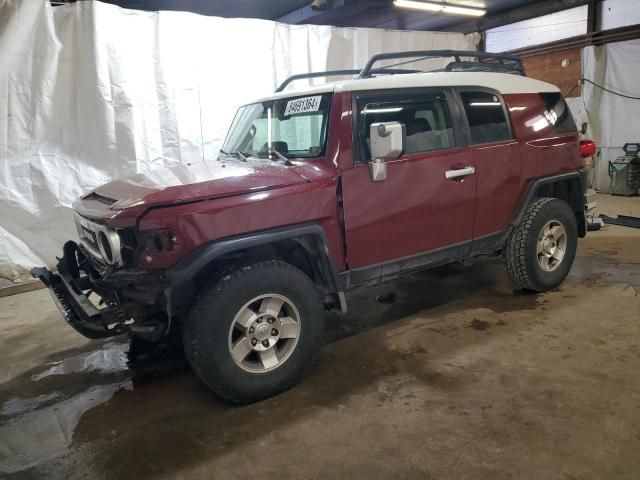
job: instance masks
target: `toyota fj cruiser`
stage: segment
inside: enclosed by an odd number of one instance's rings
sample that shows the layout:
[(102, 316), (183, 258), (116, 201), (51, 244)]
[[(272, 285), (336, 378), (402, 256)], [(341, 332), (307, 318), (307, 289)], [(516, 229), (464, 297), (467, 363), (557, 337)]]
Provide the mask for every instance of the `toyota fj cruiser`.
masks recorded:
[[(580, 140), (571, 115), (558, 87), (526, 77), (519, 58), (475, 52), (441, 51), (416, 51), (374, 55), (361, 71), (320, 72), (290, 77), (272, 96), (239, 108), (217, 159), (114, 180), (84, 195), (73, 204), (79, 241), (66, 242), (55, 273), (40, 267), (31, 272), (45, 283), (69, 325), (91, 339), (127, 334), (151, 343), (173, 334), (181, 335), (187, 358), (196, 374), (217, 394), (238, 404), (257, 400), (287, 389), (299, 379), (321, 345), (325, 310), (347, 311), (344, 291), (417, 270), (482, 255), (503, 255), (507, 271), (517, 288), (541, 292), (557, 287), (566, 277), (575, 258), (577, 238), (586, 235), (584, 157), (594, 154), (594, 142)], [(373, 68), (375, 63), (401, 59), (425, 59), (434, 57), (451, 58), (445, 69), (433, 72), (394, 69), (398, 64)], [(295, 91), (285, 89), (295, 79), (337, 75), (358, 77)]]

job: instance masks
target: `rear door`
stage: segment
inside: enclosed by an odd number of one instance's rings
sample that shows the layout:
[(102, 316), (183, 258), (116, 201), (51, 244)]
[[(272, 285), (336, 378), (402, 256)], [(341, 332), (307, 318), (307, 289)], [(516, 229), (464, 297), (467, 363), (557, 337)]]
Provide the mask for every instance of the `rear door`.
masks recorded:
[(521, 175), (520, 150), (509, 122), (505, 104), (500, 94), (492, 90), (481, 88), (457, 88), (456, 93), (464, 115), (467, 140), (473, 153), (477, 191), (473, 252), (494, 247), (512, 218), (520, 197), (521, 189), (520, 179)]
[[(464, 135), (460, 124), (461, 116), (452, 91), (443, 89), (419, 89), (410, 91), (377, 91), (354, 95), (354, 167), (342, 172), (344, 218), (346, 235), (348, 263), (351, 270), (374, 265), (365, 277), (389, 274), (395, 271), (469, 253), (475, 214), (475, 180), (472, 154), (464, 145)], [(369, 127), (373, 122), (398, 121), (406, 126), (405, 152), (397, 159), (387, 162), (387, 179), (380, 182), (372, 182), (369, 171)], [(447, 178), (453, 171), (465, 169), (471, 174)]]

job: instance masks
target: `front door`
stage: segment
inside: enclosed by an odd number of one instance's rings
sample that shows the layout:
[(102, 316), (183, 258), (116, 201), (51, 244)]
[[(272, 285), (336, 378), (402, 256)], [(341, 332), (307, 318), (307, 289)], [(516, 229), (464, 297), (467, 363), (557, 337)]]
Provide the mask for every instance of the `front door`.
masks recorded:
[[(344, 216), (347, 250), (347, 259), (350, 270), (368, 271), (361, 281), (430, 263), (435, 263), (454, 256), (463, 256), (470, 252), (474, 224), (476, 185), (472, 153), (465, 148), (459, 112), (451, 92), (443, 90), (421, 89), (408, 92), (379, 91), (355, 96), (354, 129), (355, 155), (353, 168), (342, 171)], [(369, 127), (373, 122), (399, 121), (406, 126), (405, 151), (400, 157), (387, 163), (387, 177), (384, 181), (372, 182), (369, 171)]]

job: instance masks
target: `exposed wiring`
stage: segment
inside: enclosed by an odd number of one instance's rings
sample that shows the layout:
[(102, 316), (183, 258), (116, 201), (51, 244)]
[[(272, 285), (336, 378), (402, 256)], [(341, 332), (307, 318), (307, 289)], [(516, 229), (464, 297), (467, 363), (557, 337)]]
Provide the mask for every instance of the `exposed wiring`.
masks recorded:
[[(584, 82), (592, 84), (594, 86), (614, 95), (616, 95), (624, 98), (636, 100), (640, 100), (640, 97), (628, 95), (618, 92), (614, 91), (603, 86), (588, 79), (582, 77), (581, 82)], [(576, 88), (575, 85), (574, 88)]]

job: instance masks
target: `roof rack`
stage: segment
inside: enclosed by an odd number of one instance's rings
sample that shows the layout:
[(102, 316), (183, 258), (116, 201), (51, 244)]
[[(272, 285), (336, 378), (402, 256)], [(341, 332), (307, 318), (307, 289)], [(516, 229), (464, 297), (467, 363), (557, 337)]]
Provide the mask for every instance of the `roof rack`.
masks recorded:
[[(450, 63), (445, 67), (444, 71), (492, 71), (502, 73), (511, 73), (526, 76), (522, 61), (519, 57), (482, 52), (472, 51), (448, 50), (420, 50), (418, 51), (410, 51), (390, 53), (380, 53), (372, 56), (365, 65), (359, 74), (359, 78), (369, 78), (373, 72), (372, 66), (377, 62), (382, 60), (411, 58), (412, 60), (389, 66), (388, 68), (433, 58), (441, 58), (452, 57), (456, 60)], [(469, 61), (461, 60), (461, 57), (470, 58), (476, 58), (478, 61)]]
[[(436, 71), (459, 72), (491, 72), (515, 74), (526, 76), (525, 70), (522, 61), (519, 57), (474, 51), (446, 50), (421, 50), (417, 51), (410, 51), (390, 53), (381, 53), (372, 56), (361, 70), (350, 69), (308, 73), (292, 75), (279, 85), (275, 92), (282, 92), (291, 82), (301, 79), (334, 76), (357, 75), (361, 79), (370, 78), (374, 75), (387, 74), (428, 73), (422, 70), (392, 68), (405, 64), (433, 58), (440, 58), (453, 57), (454, 61), (449, 63), (445, 68)], [(385, 67), (372, 68), (375, 63), (384, 60), (406, 58), (412, 59)], [(476, 58), (476, 61), (469, 61), (468, 58)]]
[[(347, 69), (343, 70), (336, 70), (296, 74), (289, 77), (279, 85), (275, 92), (281, 92), (292, 82), (301, 79), (334, 76), (359, 75), (362, 71), (359, 69)], [(381, 74), (395, 74), (418, 73), (422, 72), (419, 70), (384, 68), (370, 69), (370, 75)]]

